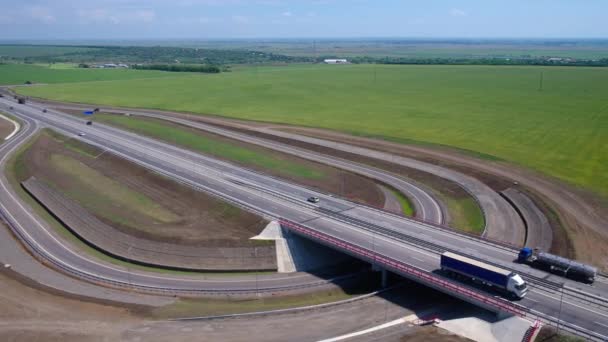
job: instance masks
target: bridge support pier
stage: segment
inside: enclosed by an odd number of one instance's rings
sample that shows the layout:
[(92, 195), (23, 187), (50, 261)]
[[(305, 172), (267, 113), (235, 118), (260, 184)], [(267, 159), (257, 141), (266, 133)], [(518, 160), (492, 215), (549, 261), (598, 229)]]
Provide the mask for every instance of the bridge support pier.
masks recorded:
[(373, 264), (372, 267), (372, 271), (377, 272), (381, 272), (381, 286), (382, 288), (386, 288), (388, 283), (388, 272), (386, 269), (379, 266), (375, 264)]
[(382, 269), (381, 272), (381, 287), (386, 289), (387, 285), (388, 271), (386, 269)]

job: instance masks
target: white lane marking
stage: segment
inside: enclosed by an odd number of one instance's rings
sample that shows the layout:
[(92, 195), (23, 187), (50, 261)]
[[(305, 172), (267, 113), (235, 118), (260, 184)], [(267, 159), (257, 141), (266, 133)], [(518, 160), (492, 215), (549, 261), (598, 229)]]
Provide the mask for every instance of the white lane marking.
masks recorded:
[(333, 342), (340, 341), (368, 334), (377, 331), (391, 327), (413, 321), (419, 317), (413, 313), (412, 315), (391, 321), (374, 327), (343, 335), (332, 338), (321, 340), (317, 342)]
[(425, 262), (421, 259), (416, 257), (410, 256), (410, 258), (421, 262)]
[(2, 115), (0, 115), (0, 119), (1, 118), (10, 122), (15, 126), (14, 130), (7, 136), (4, 139), (5, 141), (11, 139), (14, 135), (18, 134), (17, 133), (20, 129), (20, 124), (6, 116)]
[(608, 325), (595, 321), (592, 323), (594, 323), (601, 326), (608, 328)]
[(537, 303), (540, 301), (530, 298), (527, 297), (526, 300), (531, 301)]
[[(575, 304), (566, 300), (563, 300), (562, 302), (569, 305), (574, 306), (593, 313), (606, 317), (608, 317), (608, 315), (604, 313), (589, 309), (589, 308)], [(550, 296), (546, 294), (545, 294), (541, 291), (534, 291), (534, 293), (539, 294), (552, 299), (558, 302), (560, 301), (560, 298)]]

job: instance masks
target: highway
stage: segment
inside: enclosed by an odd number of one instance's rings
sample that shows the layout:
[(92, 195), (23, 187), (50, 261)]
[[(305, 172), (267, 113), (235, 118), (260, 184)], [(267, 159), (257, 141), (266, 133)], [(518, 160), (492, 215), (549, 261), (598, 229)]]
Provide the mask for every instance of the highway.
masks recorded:
[[(19, 144), (38, 129), (39, 123), (75, 137), (81, 131), (87, 133), (82, 139), (158, 172), (270, 218), (280, 218), (303, 224), (306, 228), (412, 266), (424, 271), (434, 272), (439, 266), (438, 255), (443, 250), (452, 250), (518, 271), (532, 286), (530, 294), (517, 304), (545, 316), (558, 317), (574, 326), (608, 336), (608, 310), (605, 302), (589, 295), (605, 296), (608, 292), (608, 284), (600, 280), (593, 286), (584, 285), (513, 263), (516, 254), (515, 250), (459, 234), (428, 224), (394, 215), (322, 194), (315, 193), (311, 190), (209, 158), (166, 144), (103, 125), (85, 126), (83, 120), (56, 112), (42, 113), (39, 108), (26, 105), (16, 105), (2, 98), (5, 105), (14, 105), (16, 110), (9, 112), (25, 121), (24, 130), (2, 148), (1, 162), (4, 166), (6, 158)], [(270, 289), (296, 285), (301, 279), (285, 276), (269, 277), (260, 282), (251, 280), (217, 281), (153, 275), (135, 271), (129, 272), (78, 254), (60, 241), (46, 224), (34, 216), (18, 199), (3, 175), (0, 196), (3, 210), (14, 228), (19, 229), (22, 236), (34, 244), (56, 262), (79, 272), (85, 277), (102, 279), (108, 282), (130, 283), (139, 287), (181, 291), (243, 291), (256, 289)], [(307, 203), (305, 199), (313, 194), (322, 198), (319, 206)], [(564, 281), (567, 287), (562, 296), (556, 285)]]
[[(456, 171), (428, 163), (367, 148), (266, 128), (259, 128), (253, 127), (242, 127), (243, 129), (252, 130), (268, 135), (321, 147), (329, 148), (349, 153), (386, 161), (395, 164), (433, 174), (458, 184), (474, 197), (484, 213), (486, 226), (483, 234), (486, 238), (503, 242), (517, 246), (523, 245), (526, 234), (524, 225), (520, 217), (511, 205), (496, 192), (488, 186), (476, 179)], [(371, 177), (392, 185), (409, 196), (422, 219), (428, 222), (441, 223), (445, 215), (439, 216), (441, 210), (435, 205), (435, 209), (428, 194), (414, 186), (404, 183), (404, 178), (395, 178), (401, 182), (394, 184), (395, 177), (390, 178), (388, 173), (368, 166), (340, 159), (333, 156), (326, 156), (289, 145), (219, 127), (226, 123), (219, 120), (205, 118), (211, 123), (206, 123), (176, 116), (162, 111), (122, 108), (102, 108), (104, 112), (156, 118), (254, 144), (342, 168)], [(57, 103), (52, 103), (53, 108), (80, 110), (91, 108), (81, 105)], [(237, 128), (244, 125), (234, 124)]]

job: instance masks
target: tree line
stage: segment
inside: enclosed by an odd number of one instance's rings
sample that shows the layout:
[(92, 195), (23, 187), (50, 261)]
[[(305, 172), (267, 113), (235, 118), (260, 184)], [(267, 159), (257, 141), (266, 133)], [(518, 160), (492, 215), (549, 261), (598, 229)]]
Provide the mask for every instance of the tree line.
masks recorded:
[(211, 73), (219, 73), (222, 71), (219, 66), (209, 65), (195, 65), (173, 64), (151, 64), (147, 65), (141, 64), (136, 64), (131, 66), (131, 68), (141, 70), (157, 70), (173, 72), (188, 72)]

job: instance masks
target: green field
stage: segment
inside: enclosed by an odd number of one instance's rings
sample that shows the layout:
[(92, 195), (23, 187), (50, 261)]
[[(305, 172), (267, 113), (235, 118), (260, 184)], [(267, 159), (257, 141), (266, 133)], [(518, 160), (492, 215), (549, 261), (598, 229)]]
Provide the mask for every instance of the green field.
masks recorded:
[[(379, 137), (403, 142), (447, 145), (527, 166), (608, 196), (608, 109), (605, 98), (608, 93), (608, 68), (452, 66), (396, 66), (352, 65), (345, 66), (305, 65), (284, 67), (244, 68), (234, 72), (215, 75), (183, 75), (176, 77), (157, 79), (78, 83), (19, 89), (25, 94), (61, 100), (123, 106), (156, 108), (222, 115), (237, 118), (328, 128), (360, 135)], [(541, 71), (544, 79), (542, 91), (538, 88)]]
[(0, 64), (0, 85), (14, 85), (23, 84), (27, 81), (35, 83), (62, 83), (92, 81), (104, 81), (134, 79), (138, 79), (175, 76), (175, 74), (165, 72), (144, 70), (116, 69), (86, 69), (70, 68), (65, 64), (51, 65), (15, 64)]

